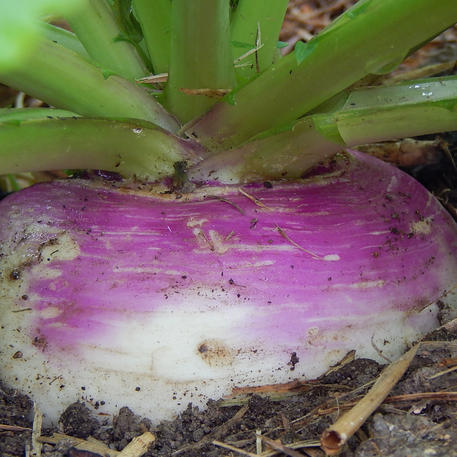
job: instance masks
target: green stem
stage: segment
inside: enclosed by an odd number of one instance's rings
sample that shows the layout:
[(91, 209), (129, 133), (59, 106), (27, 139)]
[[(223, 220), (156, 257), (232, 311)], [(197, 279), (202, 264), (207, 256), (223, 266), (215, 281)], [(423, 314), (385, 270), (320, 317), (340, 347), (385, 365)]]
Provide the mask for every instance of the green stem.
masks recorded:
[(36, 120), (40, 120), (65, 117), (80, 117), (77, 114), (70, 111), (50, 108), (0, 108), (0, 123), (10, 122), (13, 123), (19, 123), (23, 121)]
[(284, 131), (259, 138), (245, 144), (237, 149), (225, 151), (212, 156), (195, 166), (190, 173), (191, 179), (198, 180), (216, 179), (225, 182), (235, 182), (265, 179), (297, 178), (317, 163), (348, 147), (369, 143), (391, 140), (418, 135), (457, 130), (457, 77), (450, 77), (415, 81), (395, 86), (356, 90), (347, 95), (341, 109), (330, 113), (321, 113), (308, 116), (296, 122)]
[(184, 93), (182, 89), (194, 91), (199, 89), (226, 90), (233, 88), (234, 74), (230, 44), (229, 0), (172, 0), (172, 34), (171, 38), (169, 82), (166, 93), (168, 107), (183, 123), (200, 115), (215, 103), (216, 99), (205, 95)]
[(230, 184), (244, 182), (250, 182), (267, 179), (290, 179), (299, 178), (303, 173), (320, 161), (332, 156), (343, 149), (343, 144), (327, 139), (316, 127), (312, 118), (307, 118), (294, 126), (294, 130), (290, 130), (247, 143), (238, 148), (220, 152), (199, 163), (189, 171), (189, 179), (196, 181), (217, 181)]
[(79, 55), (52, 42), (39, 38), (35, 43), (34, 52), (30, 52), (26, 61), (0, 73), (0, 82), (25, 92), (47, 102), (53, 106), (66, 109), (82, 115), (100, 117), (145, 119), (171, 131), (176, 131), (178, 127), (176, 122), (144, 89), (133, 83), (118, 76), (112, 76), (105, 78), (101, 69), (96, 67)]
[(45, 23), (42, 27), (43, 36), (47, 39), (56, 43), (79, 54), (86, 59), (91, 60), (86, 50), (75, 34), (71, 32), (60, 27), (55, 26), (51, 24)]
[(432, 78), (428, 80), (410, 81), (397, 86), (391, 86), (355, 91), (350, 94), (342, 110), (333, 114), (339, 133), (347, 146), (353, 146), (366, 143), (377, 142), (401, 138), (408, 136), (415, 136), (457, 130), (457, 77), (453, 76), (446, 78)]
[[(275, 0), (271, 1), (259, 0), (240, 0), (240, 1), (232, 17), (231, 26), (232, 52), (237, 66), (236, 73), (241, 83), (264, 71), (272, 64), (277, 51), (277, 42), (289, 0)], [(255, 52), (238, 61), (239, 58), (251, 50), (257, 49), (260, 45), (261, 47)], [(245, 44), (250, 46), (246, 48)]]
[(171, 4), (171, 0), (155, 0), (153, 5), (150, 0), (133, 0), (133, 4), (136, 16), (141, 26), (149, 55), (155, 74), (168, 72), (170, 48)]
[(123, 35), (122, 30), (116, 21), (114, 13), (108, 1), (109, 0), (82, 0), (84, 3), (84, 7), (77, 10), (72, 14), (68, 14), (66, 18), (72, 29), (78, 37), (91, 57), (98, 65), (123, 77), (132, 80), (143, 77), (149, 72), (136, 51), (135, 46), (128, 42)]
[(10, 122), (0, 123), (0, 143), (2, 147), (0, 153), (0, 174), (66, 169), (101, 169), (119, 173), (124, 176), (135, 176), (144, 180), (155, 180), (174, 174), (174, 162), (183, 161), (195, 163), (198, 151), (193, 144), (182, 140), (149, 123), (132, 121), (119, 122), (115, 120), (75, 118), (32, 120), (14, 123)]
[(210, 111), (188, 128), (187, 133), (194, 136), (206, 146), (215, 150), (227, 149), (243, 142), (263, 131), (291, 122), (368, 74), (389, 72), (394, 69), (417, 44), (426, 41), (457, 21), (457, 9), (453, 0), (362, 0), (344, 14), (328, 29), (290, 55), (280, 60), (257, 78), (215, 106)]

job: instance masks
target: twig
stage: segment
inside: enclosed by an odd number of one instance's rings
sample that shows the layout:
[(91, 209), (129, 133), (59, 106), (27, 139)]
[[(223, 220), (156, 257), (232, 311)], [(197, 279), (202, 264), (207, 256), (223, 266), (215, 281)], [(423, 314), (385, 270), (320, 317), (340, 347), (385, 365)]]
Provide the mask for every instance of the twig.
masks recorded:
[(445, 366), (451, 368), (452, 368), (455, 366), (457, 366), (457, 357), (453, 357), (449, 358), (445, 358), (441, 360), (440, 359), (439, 365), (441, 366)]
[(406, 394), (388, 397), (385, 401), (386, 403), (390, 403), (410, 401), (430, 399), (436, 400), (451, 401), (457, 401), (457, 392), (439, 391), (441, 392), (425, 392), (410, 394)]
[(16, 432), (28, 431), (32, 430), (31, 428), (27, 427), (16, 426), (14, 425), (0, 424), (0, 430)]
[(314, 448), (309, 448), (311, 449), (306, 449), (304, 452), (310, 457), (320, 457), (324, 456), (324, 452), (319, 448), (320, 449)]
[(303, 454), (294, 450), (289, 447), (286, 446), (279, 442), (265, 436), (261, 436), (261, 439), (271, 447), (276, 450), (281, 452), (291, 457), (303, 457)]
[[(387, 397), (382, 403), (388, 403), (411, 402), (419, 400), (428, 400), (457, 401), (457, 392), (449, 392), (445, 391), (443, 392), (423, 392), (411, 394), (406, 394), (394, 396)], [(354, 401), (350, 401), (340, 405), (337, 407), (332, 407), (325, 409), (321, 409), (318, 411), (318, 415), (325, 415), (330, 414), (340, 409), (347, 409), (357, 405), (358, 401), (356, 400)]]
[(367, 394), (356, 406), (346, 413), (324, 432), (321, 437), (321, 446), (327, 455), (335, 455), (339, 453), (346, 442), (363, 424), (370, 415), (376, 410), (403, 375), (416, 355), (419, 345), (416, 345), (399, 359), (385, 368), (373, 386)]
[(237, 411), (237, 412), (234, 416), (224, 423), (205, 436), (198, 442), (194, 444), (189, 444), (184, 446), (176, 451), (172, 453), (173, 456), (178, 455), (189, 450), (199, 449), (208, 444), (221, 437), (235, 424), (241, 420), (246, 413), (248, 409), (248, 405), (245, 405)]
[[(319, 446), (320, 442), (316, 440), (305, 440), (303, 441), (298, 441), (291, 443), (287, 446), (290, 449), (306, 449), (306, 453), (310, 454), (316, 449), (307, 449), (310, 448), (315, 448)], [(281, 451), (276, 450), (273, 450), (269, 451), (264, 451), (261, 455), (261, 457), (272, 457), (276, 455)]]

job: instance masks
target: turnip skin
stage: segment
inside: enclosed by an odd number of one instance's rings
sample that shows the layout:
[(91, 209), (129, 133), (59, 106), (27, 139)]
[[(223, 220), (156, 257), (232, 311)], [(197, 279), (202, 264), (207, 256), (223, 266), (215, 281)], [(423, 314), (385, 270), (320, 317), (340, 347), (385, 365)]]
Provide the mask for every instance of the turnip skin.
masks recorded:
[(111, 413), (125, 404), (155, 420), (171, 417), (190, 402), (204, 406), (206, 400), (229, 394), (234, 386), (268, 384), (318, 376), (352, 348), (362, 357), (395, 357), (413, 340), (436, 326), (437, 300), (452, 301), (449, 292), (457, 286), (457, 227), (450, 217), (423, 187), (400, 171), (370, 157), (353, 152), (330, 173), (293, 183), (261, 183), (238, 186), (205, 186), (188, 195), (135, 193), (126, 190), (78, 180), (41, 184), (6, 198), (0, 203), (1, 277), (1, 362), (3, 380), (32, 395), (51, 420), (70, 402), (82, 398), (103, 405), (99, 409)]

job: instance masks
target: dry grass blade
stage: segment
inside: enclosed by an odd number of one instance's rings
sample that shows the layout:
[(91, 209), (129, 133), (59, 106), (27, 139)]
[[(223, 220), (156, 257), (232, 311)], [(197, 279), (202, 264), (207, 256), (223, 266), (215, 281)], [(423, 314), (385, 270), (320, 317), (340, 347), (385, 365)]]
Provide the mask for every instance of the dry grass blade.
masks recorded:
[(234, 64), (238, 64), (239, 63), (243, 60), (250, 56), (250, 55), (255, 54), (265, 45), (263, 44), (261, 44), (251, 49), (234, 60)]
[(147, 452), (149, 447), (155, 440), (155, 436), (150, 432), (146, 432), (141, 435), (135, 438), (128, 444), (125, 447), (118, 455), (120, 457), (140, 457)]
[(161, 73), (159, 74), (151, 75), (146, 77), (137, 79), (136, 81), (140, 83), (153, 84), (159, 83), (163, 83), (168, 81), (168, 73)]
[(434, 379), (449, 373), (457, 370), (457, 366), (454, 366), (448, 369), (435, 374), (427, 378), (430, 380)]
[(335, 455), (339, 453), (347, 441), (360, 427), (366, 420), (378, 407), (384, 400), (395, 385), (403, 375), (414, 358), (419, 346), (417, 344), (399, 359), (385, 368), (373, 386), (364, 398), (353, 408), (338, 419), (332, 426), (325, 430), (321, 437), (321, 446), (327, 455)]
[(317, 260), (322, 260), (322, 257), (312, 252), (301, 246), (289, 237), (282, 227), (276, 226), (276, 230), (279, 232), (281, 236), (294, 246), (299, 249), (308, 254), (313, 258)]
[[(330, 410), (327, 409), (330, 408), (330, 404), (334, 404), (336, 399), (334, 398), (330, 399), (328, 398), (323, 402), (314, 408), (305, 415), (294, 419), (291, 423), (294, 427), (295, 431), (298, 432), (302, 431), (306, 426), (316, 420), (321, 416), (327, 414), (336, 410), (341, 409), (340, 401), (347, 398), (355, 398), (358, 394), (367, 390), (370, 386), (374, 384), (374, 380), (367, 383), (340, 395), (337, 400), (338, 406), (336, 407), (332, 406)], [(347, 386), (339, 385), (339, 388), (347, 388)]]
[(456, 318), (452, 320), (443, 325), (442, 328), (446, 329), (446, 330), (451, 332), (457, 330), (457, 318)]
[(43, 417), (41, 412), (38, 408), (34, 402), (34, 415), (32, 433), (31, 441), (32, 445), (32, 451), (31, 455), (35, 457), (41, 457), (42, 444), (39, 440), (40, 435), (41, 436)]
[(209, 198), (211, 199), (215, 199), (228, 204), (235, 208), (240, 214), (245, 215), (244, 211), (236, 204), (228, 199), (217, 196), (213, 196)]
[(262, 431), (259, 429), (257, 429), (256, 432), (256, 452), (257, 454), (261, 454), (263, 452), (262, 447)]
[(212, 443), (216, 446), (224, 448), (248, 457), (259, 457), (259, 455), (258, 454), (243, 450), (232, 445), (218, 441), (219, 440), (213, 440)]
[(334, 365), (333, 365), (329, 368), (325, 374), (325, 376), (326, 376), (339, 370), (344, 366), (349, 363), (355, 360), (356, 351), (355, 350), (351, 350), (340, 360)]
[(206, 96), (212, 98), (221, 98), (230, 93), (232, 89), (225, 89), (221, 88), (217, 89), (207, 88), (199, 88), (195, 89), (187, 88), (181, 88), (178, 90), (187, 95), (195, 95)]
[(269, 210), (271, 208), (269, 208), (259, 200), (245, 191), (244, 189), (240, 188), (238, 189), (241, 194), (249, 199), (258, 206), (265, 209)]

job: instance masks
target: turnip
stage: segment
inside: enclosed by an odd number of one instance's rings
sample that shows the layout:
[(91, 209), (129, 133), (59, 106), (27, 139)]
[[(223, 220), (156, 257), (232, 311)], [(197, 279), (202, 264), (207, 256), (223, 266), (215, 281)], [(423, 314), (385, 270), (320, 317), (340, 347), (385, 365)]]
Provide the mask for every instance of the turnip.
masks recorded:
[[(207, 400), (229, 395), (234, 387), (278, 383), (319, 376), (348, 352), (383, 360), (396, 357), (412, 342), (438, 325), (439, 306), (454, 306), (457, 283), (457, 226), (436, 199), (411, 177), (381, 161), (344, 148), (367, 142), (451, 130), (457, 126), (455, 77), (420, 80), (389, 87), (352, 89), (348, 87), (370, 73), (387, 73), (420, 44), (456, 22), (457, 12), (451, 0), (435, 4), (428, 0), (369, 0), (361, 1), (310, 43), (297, 46), (295, 53), (280, 59), (275, 42), (287, 4), (283, 0), (263, 10), (261, 1), (195, 0), (159, 1), (153, 8), (144, 0), (125, 1), (85, 0), (64, 11), (49, 1), (38, 11), (63, 15), (77, 35), (40, 23), (26, 1), (24, 11), (6, 9), (1, 21), (27, 20), (35, 43), (4, 35), (0, 45), (15, 43), (18, 51), (0, 63), (0, 80), (51, 103), (55, 108), (0, 111), (1, 173), (62, 169), (101, 169), (110, 173), (107, 179), (72, 179), (39, 184), (8, 196), (0, 204), (1, 378), (32, 396), (51, 421), (73, 400), (84, 399), (109, 414), (125, 404), (157, 421), (174, 415), (190, 402), (204, 407)], [(169, 82), (156, 93), (137, 83), (152, 69)]]

